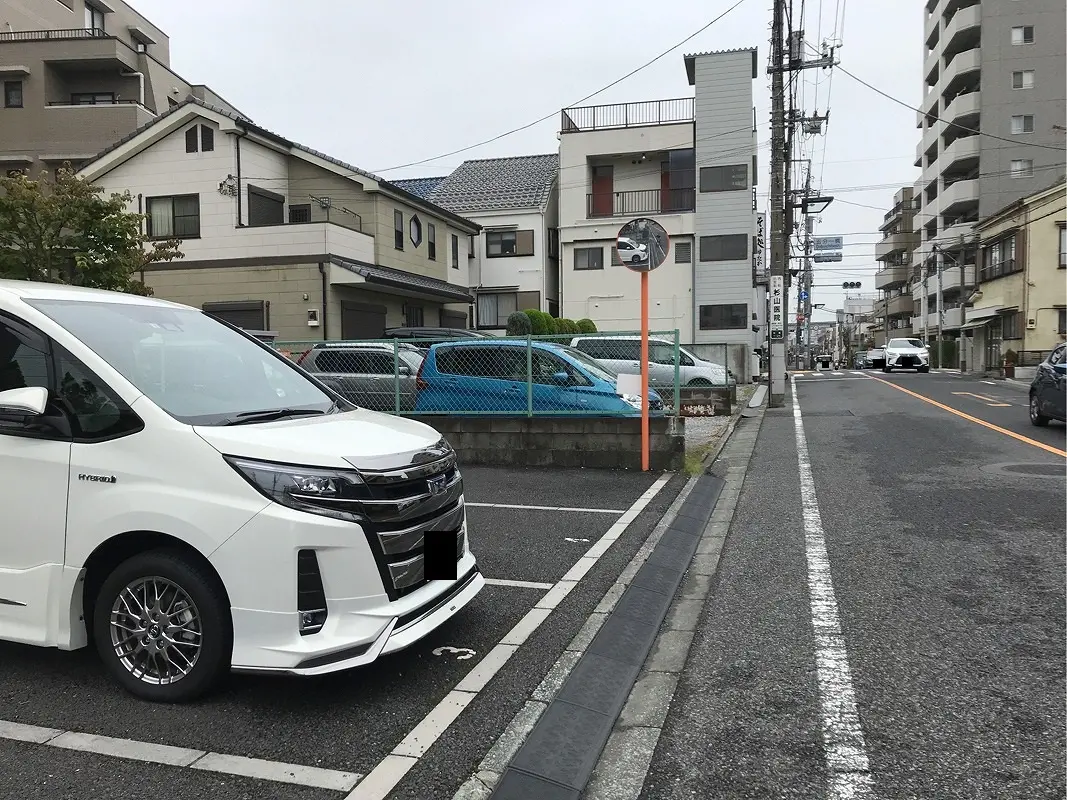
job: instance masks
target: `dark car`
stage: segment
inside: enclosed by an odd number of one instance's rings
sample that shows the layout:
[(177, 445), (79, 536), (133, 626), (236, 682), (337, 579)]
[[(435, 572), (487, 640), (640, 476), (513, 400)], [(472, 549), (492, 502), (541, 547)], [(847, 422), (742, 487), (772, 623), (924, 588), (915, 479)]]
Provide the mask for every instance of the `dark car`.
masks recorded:
[(881, 347), (876, 347), (867, 351), (866, 356), (866, 363), (865, 368), (883, 369), (886, 364), (885, 350)]
[(853, 369), (862, 369), (866, 368), (867, 360), (866, 362), (867, 351), (859, 351), (854, 355), (853, 362)]
[(1062, 422), (1067, 421), (1067, 345), (1060, 343), (1038, 367), (1029, 391), (1029, 413), (1032, 424), (1039, 426), (1044, 426), (1054, 419)]
[(383, 335), (383, 339), (396, 339), (408, 341), (423, 350), (428, 350), (433, 344), (474, 339), (495, 338), (492, 334), (480, 331), (462, 329), (435, 327), (420, 327), (396, 327), (386, 329)]

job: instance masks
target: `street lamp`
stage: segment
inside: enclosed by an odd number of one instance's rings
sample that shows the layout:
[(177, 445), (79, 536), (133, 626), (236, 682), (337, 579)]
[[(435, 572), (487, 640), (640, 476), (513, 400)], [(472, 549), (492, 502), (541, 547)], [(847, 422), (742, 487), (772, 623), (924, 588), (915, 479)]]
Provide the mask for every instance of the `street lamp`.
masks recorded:
[(826, 209), (835, 199), (831, 196), (815, 196), (813, 197), (805, 197), (800, 204), (803, 213), (817, 215), (823, 213)]

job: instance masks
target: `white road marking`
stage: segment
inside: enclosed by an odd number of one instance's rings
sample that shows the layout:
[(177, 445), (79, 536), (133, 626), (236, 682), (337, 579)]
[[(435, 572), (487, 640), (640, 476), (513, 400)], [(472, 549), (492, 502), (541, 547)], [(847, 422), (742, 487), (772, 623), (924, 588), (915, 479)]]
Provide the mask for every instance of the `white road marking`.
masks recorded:
[[(477, 677), (469, 681), (465, 678), (419, 722), (415, 729), (352, 790), (345, 800), (384, 800), (424, 754), (445, 731), (477, 694), (508, 661), (520, 645), (528, 639), (607, 550), (609, 545), (620, 537), (627, 527), (645, 508), (670, 480), (672, 474), (663, 474), (626, 510), (612, 526), (545, 596), (550, 607), (533, 607), (500, 641), (497, 646), (471, 673), (478, 672)], [(482, 668), (491, 655), (492, 661)]]
[(517, 588), (523, 588), (543, 590), (547, 591), (553, 587), (553, 584), (518, 580), (500, 579), (495, 579), (485, 578), (486, 585), (493, 585)]
[(564, 537), (564, 541), (572, 543), (587, 543), (591, 541), (587, 538), (578, 538)]
[(998, 385), (993, 381), (987, 381), (983, 380), (982, 383), (995, 386), (996, 385)]
[(450, 646), (443, 646), (434, 649), (431, 651), (433, 655), (440, 656), (446, 653), (451, 654), (456, 656), (456, 660), (467, 660), (476, 655), (476, 651), (469, 648), (457, 648)]
[(861, 371), (851, 371), (851, 374), (854, 375), (864, 376), (866, 374)]
[(465, 505), (472, 508), (490, 508), (519, 510), (542, 511), (576, 512), (585, 513), (599, 513), (617, 515), (623, 514), (624, 510), (614, 509), (567, 507), (560, 507), (537, 505), (523, 505), (496, 503), (488, 503), (466, 502)]
[(825, 756), (829, 775), (827, 800), (868, 800), (874, 795), (864, 735), (859, 717), (845, 642), (841, 627), (824, 535), (798, 397), (793, 393), (793, 409), (802, 505), (810, 605), (815, 644), (815, 655)]
[(188, 768), (337, 791), (348, 791), (361, 780), (360, 774), (217, 753), (147, 742), (55, 729), (0, 720), (0, 739), (34, 743), (64, 749), (170, 766)]
[(843, 372), (839, 371), (835, 371), (831, 373), (831, 374), (835, 376), (840, 376), (844, 374)]

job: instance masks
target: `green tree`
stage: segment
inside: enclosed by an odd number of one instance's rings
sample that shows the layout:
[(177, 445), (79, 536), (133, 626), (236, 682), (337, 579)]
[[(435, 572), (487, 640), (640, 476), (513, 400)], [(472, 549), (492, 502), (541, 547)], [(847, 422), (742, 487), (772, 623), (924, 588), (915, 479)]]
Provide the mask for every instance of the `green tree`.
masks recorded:
[(525, 336), (531, 334), (531, 321), (529, 316), (522, 312), (517, 311), (512, 313), (507, 317), (506, 330), (507, 336)]
[(51, 179), (31, 180), (22, 175), (0, 178), (0, 278), (59, 283), (146, 295), (152, 292), (141, 280), (141, 272), (147, 265), (183, 257), (178, 240), (150, 241), (141, 230), (144, 215), (126, 211), (133, 197), (127, 192), (104, 198), (101, 189), (78, 177), (66, 164)]
[(548, 316), (535, 309), (527, 309), (523, 312), (529, 317), (531, 324), (531, 331), (534, 336), (542, 336), (549, 333), (548, 327), (544, 317)]

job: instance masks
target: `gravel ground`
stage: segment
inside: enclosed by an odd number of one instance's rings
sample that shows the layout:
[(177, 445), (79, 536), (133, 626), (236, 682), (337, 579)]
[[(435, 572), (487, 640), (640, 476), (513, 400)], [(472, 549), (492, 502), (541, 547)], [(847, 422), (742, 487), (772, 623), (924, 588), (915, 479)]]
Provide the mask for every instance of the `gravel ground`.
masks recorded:
[[(687, 417), (685, 425), (686, 451), (690, 453), (701, 451), (718, 440), (724, 433), (730, 421), (730, 416), (725, 415), (712, 417)], [(737, 401), (733, 408), (734, 414), (738, 414), (748, 403), (755, 391), (755, 386), (738, 386), (737, 395)]]

